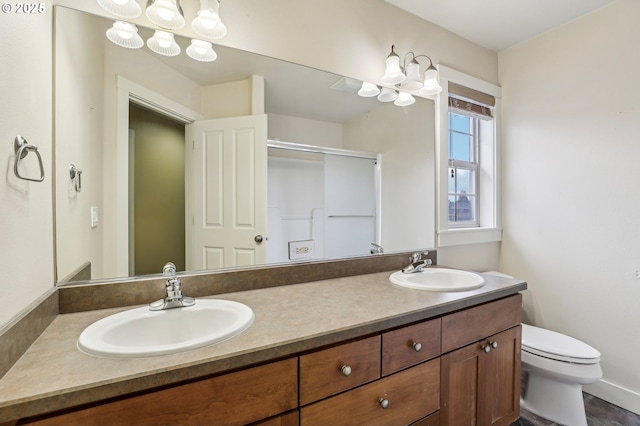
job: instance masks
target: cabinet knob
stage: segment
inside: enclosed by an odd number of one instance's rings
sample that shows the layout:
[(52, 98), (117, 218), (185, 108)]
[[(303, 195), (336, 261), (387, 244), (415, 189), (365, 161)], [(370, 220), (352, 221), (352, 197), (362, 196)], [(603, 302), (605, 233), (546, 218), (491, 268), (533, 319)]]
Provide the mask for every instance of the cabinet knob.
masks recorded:
[(414, 342), (412, 346), (413, 348), (416, 352), (420, 352), (422, 348), (422, 347), (421, 343), (417, 342)]
[(341, 369), (340, 369), (342, 373), (344, 376), (348, 376), (352, 373), (352, 369), (350, 366), (346, 365), (342, 365)]
[(489, 353), (491, 350), (491, 345), (484, 345), (486, 346), (482, 346), (482, 350), (483, 349), (485, 353)]
[(389, 400), (388, 400), (384, 398), (380, 398), (379, 400), (379, 404), (383, 410), (388, 408), (390, 404)]
[(495, 349), (496, 348), (498, 347), (498, 342), (496, 341), (492, 341), (494, 342), (490, 342), (491, 347)]

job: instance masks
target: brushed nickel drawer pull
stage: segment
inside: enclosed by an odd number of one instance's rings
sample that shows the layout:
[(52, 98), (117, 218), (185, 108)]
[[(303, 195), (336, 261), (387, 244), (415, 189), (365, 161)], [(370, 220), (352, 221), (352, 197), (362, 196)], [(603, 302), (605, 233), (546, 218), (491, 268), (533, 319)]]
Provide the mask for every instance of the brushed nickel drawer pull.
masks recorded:
[(417, 342), (414, 342), (412, 345), (412, 346), (416, 352), (420, 352), (422, 348), (422, 347), (421, 343)]
[(348, 376), (352, 373), (352, 369), (350, 366), (346, 365), (342, 365), (341, 369), (340, 369), (342, 373), (344, 376)]
[(383, 410), (388, 408), (390, 404), (389, 400), (388, 400), (384, 398), (380, 398), (379, 400), (379, 404)]

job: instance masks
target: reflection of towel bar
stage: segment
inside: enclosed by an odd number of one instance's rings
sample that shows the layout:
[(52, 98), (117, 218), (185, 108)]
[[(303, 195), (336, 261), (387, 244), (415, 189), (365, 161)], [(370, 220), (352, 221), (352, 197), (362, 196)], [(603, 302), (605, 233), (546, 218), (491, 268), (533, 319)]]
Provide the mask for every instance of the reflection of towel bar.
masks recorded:
[[(16, 160), (14, 166), (14, 172), (17, 177), (24, 180), (38, 182), (42, 182), (44, 179), (44, 169), (42, 159), (40, 154), (38, 151), (37, 146), (28, 144), (28, 142), (21, 135), (17, 135), (14, 141), (14, 148), (16, 155)], [(20, 161), (26, 157), (30, 151), (36, 154), (38, 160), (40, 171), (40, 178), (31, 178), (20, 175), (19, 171), (19, 167)]]
[(374, 215), (328, 215), (329, 218), (373, 218), (376, 216)]

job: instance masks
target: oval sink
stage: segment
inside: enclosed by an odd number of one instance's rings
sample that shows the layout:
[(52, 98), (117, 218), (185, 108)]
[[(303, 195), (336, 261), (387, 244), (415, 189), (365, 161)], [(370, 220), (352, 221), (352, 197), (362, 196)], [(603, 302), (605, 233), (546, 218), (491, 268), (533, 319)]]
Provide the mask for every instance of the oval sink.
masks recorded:
[(452, 291), (464, 291), (478, 288), (483, 286), (485, 281), (480, 275), (470, 272), (452, 269), (438, 268), (426, 268), (421, 272), (406, 274), (400, 271), (393, 273), (390, 277), (390, 281), (394, 284), (414, 289), (443, 292)]
[(157, 311), (150, 311), (147, 306), (124, 311), (102, 319), (88, 326), (81, 334), (78, 340), (79, 349), (90, 354), (109, 357), (139, 357), (171, 354), (202, 347), (223, 341), (239, 334), (251, 326), (254, 316), (252, 309), (241, 303), (231, 301), (214, 299), (197, 299), (194, 306)]

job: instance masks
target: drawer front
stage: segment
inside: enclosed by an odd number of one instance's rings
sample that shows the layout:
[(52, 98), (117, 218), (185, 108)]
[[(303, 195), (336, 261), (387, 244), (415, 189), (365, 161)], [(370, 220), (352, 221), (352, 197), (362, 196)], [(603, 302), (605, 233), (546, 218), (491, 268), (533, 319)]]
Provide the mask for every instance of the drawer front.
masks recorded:
[[(340, 425), (373, 424), (377, 426), (408, 424), (423, 418), (439, 409), (440, 401), (439, 397), (440, 383), (440, 360), (438, 358), (427, 362), (350, 391), (301, 408), (300, 422), (302, 426), (317, 425)], [(380, 399), (387, 402), (388, 406), (384, 409)]]
[(297, 405), (297, 365), (296, 358), (285, 360), (155, 392), (126, 399), (38, 421), (33, 424), (42, 425), (137, 425), (179, 424), (184, 425), (198, 425), (211, 424), (240, 425), (250, 423), (296, 409)]
[(376, 379), (380, 377), (380, 336), (374, 336), (369, 338), (349, 343), (301, 356), (299, 369), (300, 373), (300, 404), (303, 405), (352, 388)]
[(439, 319), (432, 320), (384, 333), (382, 336), (382, 375), (385, 376), (390, 374), (440, 355), (441, 331), (441, 320)]
[(447, 315), (442, 318), (442, 354), (499, 332), (520, 324), (522, 319), (522, 294), (516, 295)]

